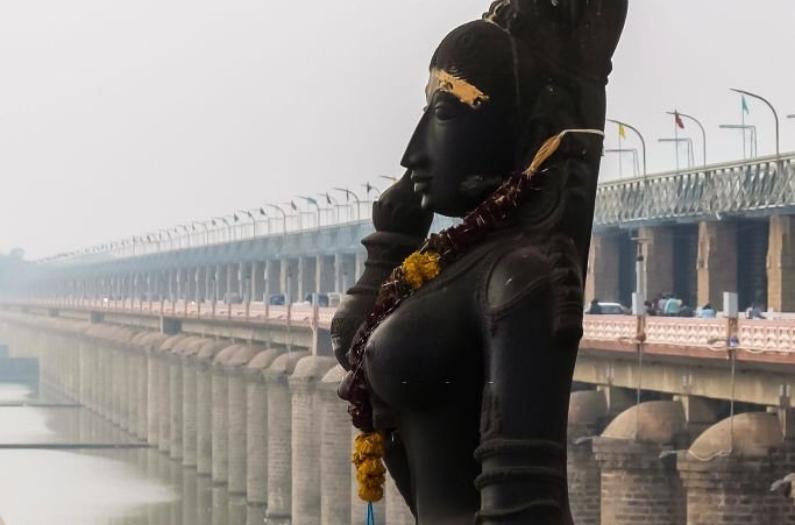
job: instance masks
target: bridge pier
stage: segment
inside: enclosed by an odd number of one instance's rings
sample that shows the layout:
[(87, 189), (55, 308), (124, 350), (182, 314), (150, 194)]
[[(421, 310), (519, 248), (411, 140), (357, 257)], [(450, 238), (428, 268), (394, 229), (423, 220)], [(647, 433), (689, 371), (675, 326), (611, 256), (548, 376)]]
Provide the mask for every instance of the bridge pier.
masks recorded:
[(196, 370), (197, 428), (196, 432), (197, 450), (197, 471), (200, 476), (210, 476), (212, 472), (212, 464), (213, 406), (214, 402), (212, 384), (213, 380), (212, 365), (217, 355), (225, 348), (229, 346), (227, 342), (211, 341), (204, 344), (197, 356), (195, 364)]
[(293, 372), (289, 379), (292, 413), (292, 450), (297, 453), (292, 454), (292, 496), (291, 513), (292, 525), (321, 525), (321, 487), (320, 483), (321, 473), (321, 415), (319, 398), (316, 394), (318, 384), (335, 363), (334, 358), (312, 355), (303, 358), (297, 363)]
[(715, 424), (698, 437), (687, 451), (679, 452), (678, 467), (687, 495), (687, 525), (710, 525), (716, 523), (740, 523), (752, 525), (759, 525), (792, 523), (795, 518), (795, 507), (787, 495), (770, 491), (771, 483), (785, 475), (792, 467), (793, 446), (784, 442), (778, 420), (775, 414), (759, 412), (741, 414)]
[[(212, 408), (211, 456), (212, 460), (211, 476), (214, 485), (227, 484), (229, 477), (228, 464), (229, 452), (228, 445), (229, 431), (229, 409), (228, 378), (225, 372), (224, 367), (238, 349), (238, 345), (233, 344), (223, 349), (215, 356), (211, 370)], [(214, 503), (216, 498), (216, 493), (214, 489)]]
[(651, 401), (635, 406), (623, 412), (607, 426), (601, 437), (594, 440), (593, 451), (601, 469), (601, 519), (603, 523), (614, 525), (634, 525), (641, 523), (648, 525), (681, 525), (684, 515), (682, 490), (670, 461), (661, 460), (660, 453), (675, 448), (685, 434), (686, 424), (681, 404), (670, 401)]
[(350, 454), (351, 448), (349, 444), (351, 423), (344, 403), (337, 395), (337, 388), (346, 374), (342, 366), (335, 366), (324, 375), (318, 388), (320, 403), (321, 425), (320, 461), (321, 469), (321, 488), (320, 501), (322, 525), (351, 524), (351, 461)]
[(578, 525), (601, 525), (601, 473), (593, 453), (593, 438), (599, 434), (608, 416), (607, 402), (604, 393), (599, 391), (578, 391), (572, 393), (570, 397), (568, 421), (567, 469), (569, 493), (569, 502), (574, 522)]
[(224, 367), (228, 380), (228, 412), (229, 416), (228, 431), (228, 443), (229, 451), (228, 456), (229, 466), (228, 489), (230, 495), (245, 495), (247, 486), (247, 424), (246, 420), (247, 412), (247, 402), (245, 369), (249, 362), (265, 349), (263, 347), (250, 344), (240, 345)]
[(291, 525), (292, 494), (292, 406), (288, 383), (288, 378), (293, 372), (299, 360), (309, 355), (308, 351), (292, 351), (278, 356), (264, 373), (267, 388), (268, 408), (268, 439), (267, 450), (268, 464), (267, 483), (268, 497), (266, 515), (266, 522), (270, 525)]
[(246, 494), (248, 506), (248, 523), (252, 525), (264, 523), (268, 491), (268, 404), (267, 389), (263, 373), (283, 351), (272, 348), (261, 352), (249, 362), (245, 369), (246, 389)]

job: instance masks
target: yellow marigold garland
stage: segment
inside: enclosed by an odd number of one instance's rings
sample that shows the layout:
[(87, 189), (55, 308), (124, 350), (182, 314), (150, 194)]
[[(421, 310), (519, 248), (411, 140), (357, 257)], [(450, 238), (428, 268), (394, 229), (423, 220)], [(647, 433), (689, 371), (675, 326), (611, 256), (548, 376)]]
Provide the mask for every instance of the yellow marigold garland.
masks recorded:
[(383, 436), (380, 432), (360, 433), (354, 440), (354, 448), (352, 456), (352, 462), (356, 469), (356, 477), (358, 484), (358, 494), (361, 500), (371, 503), (379, 501), (383, 498), (386, 469), (382, 461), (384, 450)]
[(408, 256), (403, 262), (401, 266), (403, 273), (405, 279), (414, 290), (419, 289), (427, 282), (437, 277), (441, 271), (440, 264), (440, 256), (438, 253), (430, 252), (415, 252)]

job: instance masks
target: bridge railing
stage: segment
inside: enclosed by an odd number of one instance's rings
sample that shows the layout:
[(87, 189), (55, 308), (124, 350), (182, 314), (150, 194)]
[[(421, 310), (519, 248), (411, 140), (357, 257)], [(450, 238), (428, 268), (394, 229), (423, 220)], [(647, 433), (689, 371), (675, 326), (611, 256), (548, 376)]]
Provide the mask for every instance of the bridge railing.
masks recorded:
[[(28, 300), (23, 305), (47, 308), (61, 308), (183, 318), (228, 320), (240, 322), (280, 324), (299, 326), (329, 328), (336, 308), (321, 307), (316, 310), (309, 304), (299, 303), (288, 306), (265, 305), (261, 303), (241, 304), (216, 303), (215, 309), (210, 302), (201, 303), (176, 301), (170, 302), (87, 300), (72, 301), (58, 300)], [(646, 344), (653, 345), (701, 349), (720, 347), (727, 338), (727, 318), (709, 319), (669, 317), (647, 317), (645, 324)], [(753, 352), (776, 353), (795, 353), (795, 319), (755, 320), (740, 319), (738, 333), (740, 348)], [(584, 315), (584, 344), (601, 342), (618, 343), (628, 343), (636, 339), (636, 317), (624, 315)]]
[(766, 157), (744, 162), (714, 165), (696, 169), (600, 184), (597, 190), (596, 212), (594, 221), (596, 228), (645, 221), (659, 221), (702, 217), (743, 212), (750, 212), (795, 206), (795, 154), (789, 154), (778, 157)]

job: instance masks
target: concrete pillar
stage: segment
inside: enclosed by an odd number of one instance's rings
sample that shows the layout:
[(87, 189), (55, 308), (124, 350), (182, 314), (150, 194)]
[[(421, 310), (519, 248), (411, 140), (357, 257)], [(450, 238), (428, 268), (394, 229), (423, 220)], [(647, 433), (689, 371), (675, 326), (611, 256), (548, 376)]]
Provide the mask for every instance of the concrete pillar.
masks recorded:
[(639, 404), (623, 412), (610, 423), (601, 436), (593, 441), (593, 451), (601, 470), (601, 523), (616, 525), (626, 525), (642, 523), (646, 525), (679, 525), (684, 523), (684, 496), (671, 462), (661, 461), (660, 455), (663, 451), (676, 449), (686, 437), (685, 419), (682, 404), (672, 401), (653, 401)]
[(229, 416), (228, 431), (228, 460), (229, 466), (228, 489), (230, 495), (245, 495), (247, 483), (247, 426), (246, 421), (247, 409), (246, 378), (244, 374), (245, 368), (252, 359), (265, 348), (253, 345), (240, 345), (235, 353), (225, 364), (225, 369), (228, 379), (228, 412)]
[(238, 349), (238, 345), (231, 345), (218, 353), (214, 359), (211, 371), (212, 381), (212, 430), (211, 434), (212, 466), (212, 479), (215, 484), (228, 483), (228, 429), (229, 425), (228, 402), (228, 378), (224, 370), (224, 366), (231, 358)]
[(231, 345), (227, 342), (210, 342), (203, 345), (196, 357), (196, 367), (197, 429), (197, 474), (202, 475), (210, 475), (212, 471), (212, 409), (213, 405), (212, 382), (212, 364), (217, 354), (225, 348)]
[(795, 523), (795, 508), (786, 494), (770, 491), (771, 483), (792, 471), (792, 454), (784, 442), (777, 417), (771, 413), (757, 412), (740, 414), (733, 418), (724, 420), (706, 430), (687, 451), (679, 453), (677, 462), (680, 476), (687, 494), (687, 525), (710, 525), (720, 523), (740, 523), (752, 525)]
[(607, 401), (603, 393), (598, 391), (578, 391), (572, 393), (570, 397), (568, 421), (567, 469), (570, 507), (574, 521), (577, 525), (601, 525), (601, 474), (593, 453), (591, 438), (601, 433), (602, 428), (608, 417)]
[(674, 232), (672, 227), (658, 226), (656, 227), (640, 227), (638, 233), (638, 237), (643, 240), (642, 245), (646, 280), (644, 293), (647, 299), (651, 298), (660, 293), (669, 293), (674, 291), (674, 256), (675, 252), (674, 245), (675, 241)]
[(200, 342), (200, 338), (188, 337), (181, 340), (166, 357), (168, 363), (169, 383), (169, 416), (170, 443), (169, 447), (170, 457), (175, 460), (181, 460), (183, 452), (183, 416), (184, 412), (183, 399), (183, 356), (189, 346), (196, 342)]
[(595, 298), (604, 301), (619, 301), (619, 244), (617, 236), (606, 234), (594, 234), (591, 240), (585, 292), (586, 304)]
[(300, 292), (298, 284), (299, 280), (299, 266), (298, 261), (291, 259), (282, 259), (280, 263), (280, 270), (281, 292), (287, 296), (290, 302), (297, 302)]
[(185, 347), (180, 356), (182, 373), (182, 416), (181, 420), (182, 426), (182, 465), (193, 467), (197, 464), (198, 425), (197, 368), (197, 358), (202, 348), (208, 344), (208, 340), (201, 338), (196, 338)]
[(277, 260), (267, 260), (265, 263), (265, 267), (264, 271), (265, 275), (264, 298), (266, 299), (273, 294), (283, 293), (280, 276), (281, 268), (281, 263)]
[(795, 215), (772, 215), (770, 219), (767, 265), (768, 291), (768, 308), (780, 312), (795, 312), (795, 238)]
[(319, 293), (329, 293), (336, 292), (337, 288), (335, 280), (335, 260), (333, 256), (321, 255), (317, 257), (316, 266), (316, 280)]
[(309, 354), (305, 351), (293, 351), (279, 356), (263, 374), (266, 381), (268, 401), (268, 468), (267, 485), (268, 497), (266, 517), (268, 525), (291, 525), (292, 493), (292, 415), (291, 398), (288, 385), (288, 378), (293, 372), (298, 361)]
[(292, 397), (291, 403), (292, 411), (292, 449), (297, 453), (292, 455), (292, 525), (320, 525), (320, 482), (321, 470), (320, 465), (321, 419), (320, 404), (316, 392), (318, 383), (334, 365), (335, 361), (332, 357), (308, 356), (298, 362), (292, 375), (288, 380)]
[(268, 461), (268, 406), (267, 389), (263, 373), (282, 352), (277, 349), (269, 349), (261, 352), (249, 362), (245, 371), (246, 383), (246, 493), (249, 506), (249, 516), (256, 515), (264, 520), (267, 501)]
[(298, 297), (294, 300), (299, 301), (303, 301), (306, 296), (317, 291), (317, 285), (315, 281), (315, 265), (316, 259), (313, 257), (300, 257), (298, 260)]
[(265, 263), (258, 261), (252, 261), (250, 264), (250, 283), (249, 300), (253, 303), (262, 301), (265, 290), (265, 281), (266, 277), (265, 268)]
[(722, 304), (722, 294), (727, 291), (736, 292), (738, 288), (737, 283), (737, 233), (736, 224), (731, 222), (701, 222), (699, 226), (698, 259), (697, 263), (698, 285), (698, 304), (703, 305), (709, 302), (717, 307)]
[(171, 404), (171, 384), (172, 380), (171, 373), (170, 355), (175, 346), (186, 338), (182, 334), (168, 338), (161, 346), (158, 352), (154, 354), (155, 358), (154, 362), (156, 367), (159, 369), (156, 374), (157, 383), (156, 388), (157, 393), (154, 401), (157, 405), (158, 425), (157, 441), (158, 449), (162, 452), (169, 452), (171, 447), (171, 423), (172, 419)]
[(326, 525), (346, 524), (351, 523), (351, 487), (350, 432), (351, 424), (346, 405), (337, 395), (337, 389), (345, 374), (341, 366), (335, 366), (323, 377), (318, 389), (321, 415), (321, 441), (320, 456), (321, 476), (320, 481), (321, 489), (320, 502), (321, 524)]
[(334, 291), (337, 293), (345, 293), (344, 266), (344, 255), (340, 253), (334, 253), (334, 283), (335, 287)]
[(366, 252), (362, 251), (357, 251), (354, 256), (354, 262), (355, 266), (354, 275), (354, 282), (357, 282), (362, 275), (364, 271), (365, 266), (365, 262), (367, 258)]

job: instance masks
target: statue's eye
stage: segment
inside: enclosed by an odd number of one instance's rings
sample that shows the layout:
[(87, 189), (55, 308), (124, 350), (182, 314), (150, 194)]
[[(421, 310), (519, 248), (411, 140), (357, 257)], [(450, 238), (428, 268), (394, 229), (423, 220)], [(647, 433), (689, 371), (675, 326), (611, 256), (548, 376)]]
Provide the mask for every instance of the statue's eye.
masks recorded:
[(444, 121), (452, 119), (457, 116), (457, 111), (455, 107), (451, 104), (446, 102), (440, 101), (433, 106), (433, 112), (435, 117), (439, 120)]

